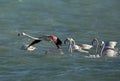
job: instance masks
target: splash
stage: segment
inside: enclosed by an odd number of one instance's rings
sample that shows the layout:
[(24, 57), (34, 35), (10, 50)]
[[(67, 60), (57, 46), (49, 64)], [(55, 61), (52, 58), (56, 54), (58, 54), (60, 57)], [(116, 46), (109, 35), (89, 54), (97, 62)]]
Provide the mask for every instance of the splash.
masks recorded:
[(86, 58), (100, 58), (100, 55), (98, 54), (96, 55), (90, 55), (84, 57)]
[[(21, 48), (22, 50), (34, 51), (37, 48), (33, 46), (30, 46), (29, 48), (28, 45), (23, 45)], [(28, 48), (27, 47), (28, 47)]]

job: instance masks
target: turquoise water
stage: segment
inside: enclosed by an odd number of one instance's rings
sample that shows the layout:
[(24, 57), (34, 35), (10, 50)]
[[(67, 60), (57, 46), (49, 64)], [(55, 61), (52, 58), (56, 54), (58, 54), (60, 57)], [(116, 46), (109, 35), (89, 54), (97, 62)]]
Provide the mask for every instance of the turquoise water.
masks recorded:
[[(119, 0), (0, 0), (0, 81), (119, 81), (120, 77), (120, 57), (111, 58), (107, 57), (95, 58), (85, 58), (83, 53), (76, 52), (71, 56), (67, 48), (64, 44), (62, 46), (64, 53), (62, 56), (57, 50), (47, 55), (44, 54), (45, 50), (50, 49), (52, 45), (47, 42), (42, 42), (36, 45), (37, 48), (36, 51), (30, 52), (19, 49), (24, 44), (28, 44), (32, 40), (27, 38), (17, 36), (18, 32), (25, 32), (33, 36), (40, 36), (44, 34), (52, 34), (57, 36), (64, 41), (66, 37), (73, 37), (78, 44), (85, 43), (90, 44), (91, 40), (95, 37), (101, 40), (107, 41), (114, 40), (118, 42), (117, 47), (119, 50), (120, 46), (119, 44), (120, 40), (120, 9)], [(90, 54), (94, 54), (94, 48)]]

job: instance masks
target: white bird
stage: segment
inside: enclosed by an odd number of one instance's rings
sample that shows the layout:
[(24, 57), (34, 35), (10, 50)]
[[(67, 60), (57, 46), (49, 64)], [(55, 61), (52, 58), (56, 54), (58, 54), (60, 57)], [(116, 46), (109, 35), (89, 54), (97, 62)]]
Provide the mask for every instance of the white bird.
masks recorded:
[[(69, 52), (71, 52), (71, 53), (76, 50), (80, 52), (89, 53), (89, 51), (85, 51), (90, 49), (94, 46), (92, 45), (86, 44), (82, 44), (78, 45), (76, 44), (74, 39), (72, 38), (68, 38), (64, 41), (65, 45), (67, 41), (69, 44)], [(97, 41), (95, 39), (91, 42), (94, 43), (92, 42)]]
[(113, 57), (117, 56), (118, 51), (119, 50), (114, 47), (118, 44), (117, 43), (116, 41), (110, 41), (106, 43), (103, 41), (101, 41), (101, 46), (100, 55), (103, 56)]

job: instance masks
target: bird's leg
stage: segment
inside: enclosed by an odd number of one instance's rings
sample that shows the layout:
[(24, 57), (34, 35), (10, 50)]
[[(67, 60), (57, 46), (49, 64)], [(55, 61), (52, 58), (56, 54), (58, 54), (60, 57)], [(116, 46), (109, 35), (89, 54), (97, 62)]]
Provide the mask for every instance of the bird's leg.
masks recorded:
[[(55, 50), (59, 50), (60, 48), (57, 44), (56, 46), (56, 41), (50, 40), (52, 41), (49, 41), (55, 48), (50, 49), (46, 51), (45, 50), (45, 54), (47, 54), (52, 51)], [(60, 50), (61, 55), (62, 54), (62, 50)]]
[(62, 50), (63, 49), (57, 48), (53, 48), (51, 49), (50, 49), (46, 51), (45, 50), (45, 54), (47, 54), (55, 50), (59, 50), (61, 54), (64, 54)]
[(73, 48), (71, 44), (69, 46), (69, 52), (72, 53), (73, 52)]
[(45, 51), (45, 54), (47, 54), (52, 51), (57, 49), (58, 48), (55, 48)]

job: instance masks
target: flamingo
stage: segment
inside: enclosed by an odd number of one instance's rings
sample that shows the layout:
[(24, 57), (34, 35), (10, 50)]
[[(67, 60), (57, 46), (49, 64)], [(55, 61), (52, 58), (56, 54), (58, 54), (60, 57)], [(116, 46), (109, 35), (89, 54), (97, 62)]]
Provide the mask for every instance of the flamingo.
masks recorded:
[(99, 54), (98, 50), (99, 42), (97, 38), (95, 38), (92, 40), (92, 44), (94, 47), (94, 42), (96, 44), (95, 47), (95, 54), (96, 52), (95, 56), (93, 53), (93, 55), (91, 54), (87, 56), (84, 57), (91, 58), (100, 58), (100, 54), (99, 56), (98, 52)]
[(35, 48), (33, 45), (38, 43), (42, 41), (43, 40), (47, 41), (52, 43), (56, 48), (52, 49), (46, 51), (46, 54), (51, 51), (53, 50), (57, 50), (56, 49), (61, 51), (60, 46), (61, 44), (62, 46), (62, 42), (57, 36), (51, 35), (46, 35), (39, 37), (34, 37), (27, 34), (23, 32), (18, 33), (18, 36), (25, 36), (30, 38), (34, 40), (28, 45), (24, 46), (26, 50), (34, 50)]
[[(109, 57), (113, 57), (117, 56), (118, 52), (118, 51), (119, 50), (114, 47), (118, 44), (117, 43), (116, 41), (109, 41), (105, 43), (104, 41), (101, 41), (100, 49), (99, 53), (97, 50), (98, 50), (98, 46), (97, 44), (96, 50), (96, 55), (92, 55), (86, 56), (84, 57), (93, 58), (98, 58), (102, 56), (102, 57), (105, 56)], [(95, 39), (96, 39), (96, 38), (95, 37)], [(98, 52), (98, 55), (97, 53)]]
[[(76, 50), (80, 52), (89, 53), (89, 51), (85, 51), (90, 49), (94, 46), (93, 45), (85, 44), (78, 45), (76, 44), (74, 39), (72, 38), (67, 38), (64, 42), (66, 45), (66, 42), (69, 42), (69, 52), (71, 52), (71, 53)], [(97, 39), (93, 39), (92, 44), (93, 44), (95, 40), (98, 44), (98, 42)]]
[(118, 51), (119, 50), (114, 47), (118, 44), (117, 43), (116, 41), (110, 41), (106, 43), (103, 41), (101, 41), (101, 46), (100, 55), (103, 56), (113, 57), (117, 56)]
[(97, 55), (98, 51), (99, 42), (97, 38), (94, 38), (92, 41), (92, 43), (93, 47), (95, 42), (96, 43), (95, 47), (96, 45), (95, 49), (95, 52)]

